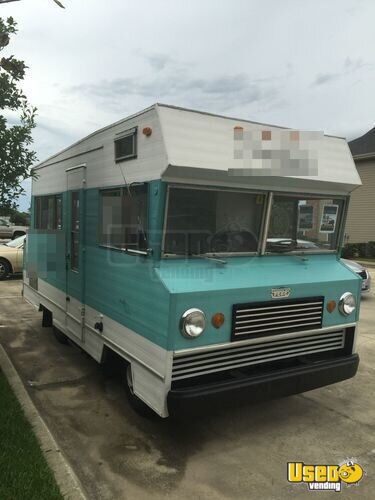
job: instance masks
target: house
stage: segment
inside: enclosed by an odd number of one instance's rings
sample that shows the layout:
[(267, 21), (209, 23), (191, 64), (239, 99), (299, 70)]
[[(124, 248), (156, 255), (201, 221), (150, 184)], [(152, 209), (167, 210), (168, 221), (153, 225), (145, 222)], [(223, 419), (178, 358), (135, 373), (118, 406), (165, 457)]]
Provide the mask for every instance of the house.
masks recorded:
[(352, 192), (350, 201), (346, 226), (346, 242), (351, 244), (354, 243), (366, 243), (369, 241), (375, 241), (375, 126), (364, 135), (349, 142), (349, 146), (359, 174), (363, 184), (357, 188)]

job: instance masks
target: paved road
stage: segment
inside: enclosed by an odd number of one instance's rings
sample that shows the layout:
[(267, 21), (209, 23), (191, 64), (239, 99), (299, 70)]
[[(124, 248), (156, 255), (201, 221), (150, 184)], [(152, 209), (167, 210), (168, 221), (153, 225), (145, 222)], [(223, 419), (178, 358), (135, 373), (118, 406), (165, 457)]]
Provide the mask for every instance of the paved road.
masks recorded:
[(304, 485), (288, 485), (286, 478), (287, 461), (299, 460), (309, 463), (338, 463), (349, 457), (356, 457), (367, 470), (367, 476), (358, 487), (345, 487), (339, 498), (373, 499), (375, 488), (375, 400), (373, 396), (375, 377), (375, 292), (362, 299), (360, 330), (358, 346), (361, 362), (359, 373), (354, 379), (301, 395), (238, 409), (223, 409), (219, 414), (191, 420), (170, 421), (166, 420), (148, 421), (135, 415), (125, 400), (120, 381), (104, 372), (96, 363), (74, 346), (64, 346), (56, 343), (50, 328), (41, 328), (41, 315), (22, 300), (20, 280), (0, 282), (0, 339), (19, 372), (31, 396), (84, 485), (90, 499), (192, 499), (249, 499), (326, 498), (334, 496), (333, 492), (308, 492)]

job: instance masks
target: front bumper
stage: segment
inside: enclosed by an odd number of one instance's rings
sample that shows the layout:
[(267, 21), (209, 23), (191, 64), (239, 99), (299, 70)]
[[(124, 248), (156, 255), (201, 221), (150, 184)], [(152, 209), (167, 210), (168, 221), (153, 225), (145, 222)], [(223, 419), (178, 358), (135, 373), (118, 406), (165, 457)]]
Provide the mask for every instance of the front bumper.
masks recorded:
[(219, 382), (213, 382), (197, 386), (172, 389), (168, 394), (168, 409), (170, 415), (198, 414), (212, 411), (213, 409), (222, 407), (226, 404), (231, 406), (249, 402), (257, 402), (297, 394), (341, 381), (353, 377), (357, 372), (359, 361), (358, 353), (328, 360), (313, 363), (296, 367), (277, 370), (266, 374), (248, 376)]

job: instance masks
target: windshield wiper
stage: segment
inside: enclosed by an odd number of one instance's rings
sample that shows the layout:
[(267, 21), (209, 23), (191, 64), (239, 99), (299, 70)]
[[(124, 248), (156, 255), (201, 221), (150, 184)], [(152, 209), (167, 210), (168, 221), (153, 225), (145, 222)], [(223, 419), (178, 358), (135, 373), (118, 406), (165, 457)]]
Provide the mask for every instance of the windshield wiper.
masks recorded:
[(219, 259), (210, 255), (204, 254), (191, 254), (191, 256), (197, 257), (209, 260), (211, 260), (218, 263), (223, 264), (227, 264), (227, 261), (223, 260), (224, 259)]
[(213, 261), (225, 265), (223, 264), (227, 264), (227, 261), (205, 254), (201, 254), (183, 253), (172, 253), (168, 255), (187, 257), (196, 257)]

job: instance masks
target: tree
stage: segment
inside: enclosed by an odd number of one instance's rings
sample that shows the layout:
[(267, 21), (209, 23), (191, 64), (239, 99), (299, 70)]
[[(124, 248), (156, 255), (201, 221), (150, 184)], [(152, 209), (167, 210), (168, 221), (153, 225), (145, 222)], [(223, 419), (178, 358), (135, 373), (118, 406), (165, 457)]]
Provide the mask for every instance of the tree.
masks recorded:
[[(29, 148), (33, 144), (32, 130), (35, 126), (35, 120), (36, 108), (29, 104), (25, 95), (19, 87), (19, 83), (24, 79), (26, 67), (25, 62), (17, 59), (13, 55), (0, 58), (0, 208), (15, 208), (17, 199), (24, 191), (21, 185), (22, 181), (31, 176), (30, 169), (36, 160), (36, 153)], [(9, 45), (10, 35), (17, 33), (17, 26), (13, 18), (4, 19), (0, 18), (0, 52)]]

